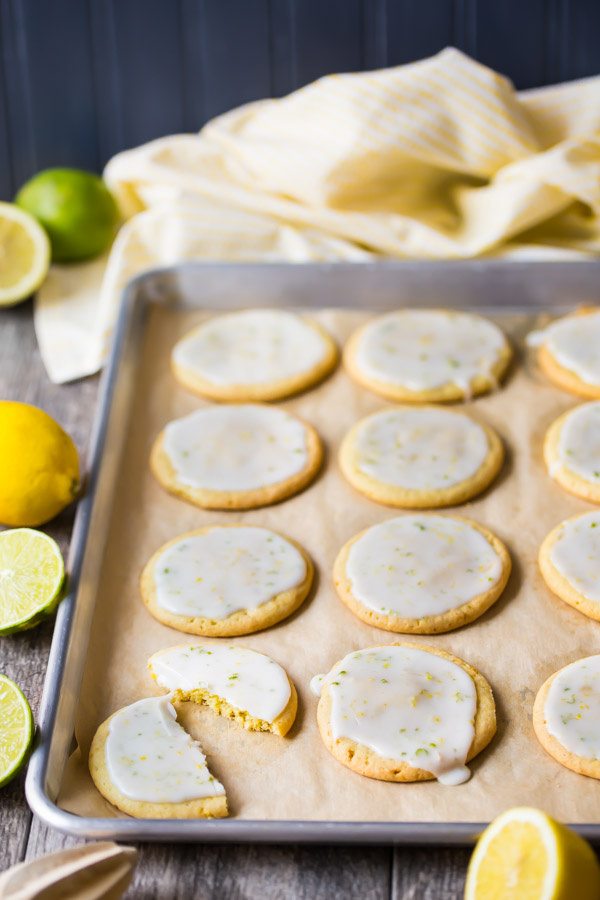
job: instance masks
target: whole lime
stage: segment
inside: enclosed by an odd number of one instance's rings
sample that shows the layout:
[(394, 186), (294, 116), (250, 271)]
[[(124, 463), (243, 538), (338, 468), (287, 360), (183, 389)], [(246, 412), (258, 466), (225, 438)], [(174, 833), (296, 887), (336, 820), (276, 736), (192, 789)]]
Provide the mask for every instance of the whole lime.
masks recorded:
[(92, 258), (106, 250), (114, 237), (119, 217), (116, 202), (101, 178), (92, 173), (76, 169), (56, 168), (42, 171), (32, 178), (20, 190), (15, 199), (16, 204), (31, 214), (42, 224), (50, 238), (53, 262), (70, 262)]

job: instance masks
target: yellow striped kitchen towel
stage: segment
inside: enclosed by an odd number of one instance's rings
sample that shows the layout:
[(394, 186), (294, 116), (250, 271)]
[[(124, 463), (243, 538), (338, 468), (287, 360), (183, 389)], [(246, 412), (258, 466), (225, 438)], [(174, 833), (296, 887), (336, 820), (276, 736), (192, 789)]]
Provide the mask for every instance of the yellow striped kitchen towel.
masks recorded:
[(450, 47), (428, 60), (380, 71), (328, 76), (281, 99), (255, 102), (216, 118), (197, 134), (168, 136), (118, 155), (106, 167), (105, 178), (117, 197), (126, 220), (107, 261), (73, 269), (55, 267), (37, 302), (36, 325), (40, 346), (50, 377), (61, 382), (96, 371), (101, 366), (122, 288), (129, 277), (151, 267), (189, 259), (286, 261), (363, 260), (376, 258), (453, 259), (490, 255), (512, 258), (576, 258), (600, 251), (600, 77), (518, 94), (507, 79)]

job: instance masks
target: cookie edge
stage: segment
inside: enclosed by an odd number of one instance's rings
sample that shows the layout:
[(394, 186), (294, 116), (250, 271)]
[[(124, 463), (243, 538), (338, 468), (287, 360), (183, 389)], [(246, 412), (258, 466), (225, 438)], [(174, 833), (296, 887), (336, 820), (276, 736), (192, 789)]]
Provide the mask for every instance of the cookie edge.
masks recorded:
[[(600, 504), (600, 484), (596, 485), (589, 482), (571, 470), (560, 460), (558, 451), (562, 430), (570, 416), (587, 404), (579, 404), (565, 412), (552, 422), (545, 435), (543, 446), (543, 455), (548, 474), (553, 481), (570, 493), (592, 503)], [(556, 471), (552, 473), (552, 463), (557, 463)]]
[[(300, 492), (312, 483), (321, 469), (324, 459), (324, 449), (322, 441), (316, 429), (309, 423), (292, 413), (287, 413), (301, 423), (306, 430), (308, 459), (305, 467), (290, 477), (272, 485), (243, 491), (225, 491), (188, 487), (178, 480), (177, 474), (164, 448), (165, 429), (161, 431), (153, 443), (150, 458), (150, 469), (159, 483), (167, 492), (196, 506), (204, 509), (225, 510), (237, 510), (254, 509), (271, 505), (286, 499)], [(271, 409), (276, 408), (265, 404), (261, 404)]]
[[(489, 393), (499, 386), (506, 375), (514, 356), (511, 345), (504, 331), (495, 323), (485, 317), (467, 312), (472, 317), (494, 325), (503, 336), (504, 342), (500, 353), (492, 368), (491, 378), (480, 374), (471, 381), (470, 390), (466, 391), (458, 385), (448, 382), (437, 387), (419, 391), (413, 391), (407, 388), (372, 378), (362, 371), (357, 361), (359, 345), (365, 331), (376, 321), (389, 313), (385, 313), (371, 319), (355, 330), (347, 341), (342, 354), (344, 368), (355, 383), (388, 401), (395, 402), (417, 404), (466, 402), (472, 398)], [(441, 308), (427, 309), (428, 312), (449, 312)], [(411, 307), (401, 311), (415, 311)]]
[[(154, 552), (143, 568), (140, 577), (140, 591), (144, 604), (153, 618), (165, 625), (182, 633), (203, 637), (230, 638), (255, 633), (266, 629), (286, 619), (299, 609), (310, 593), (314, 581), (315, 569), (311, 558), (305, 549), (293, 539), (275, 530), (261, 526), (253, 526), (248, 523), (227, 523), (210, 525), (180, 534), (166, 542)], [(156, 588), (154, 578), (154, 568), (163, 553), (168, 549), (183, 540), (208, 533), (217, 529), (259, 527), (276, 535), (290, 544), (298, 551), (304, 560), (306, 567), (305, 577), (300, 584), (278, 594), (255, 609), (262, 610), (262, 614), (254, 617), (248, 615), (248, 610), (239, 610), (223, 620), (213, 620), (199, 616), (195, 617), (179, 616), (161, 608), (156, 599)]]
[[(600, 384), (592, 385), (582, 380), (576, 373), (560, 364), (555, 358), (549, 349), (545, 341), (538, 349), (536, 356), (539, 368), (553, 385), (562, 389), (574, 395), (591, 400), (600, 398)], [(587, 315), (600, 312), (600, 306), (586, 306), (580, 307), (573, 312), (561, 317), (557, 321), (575, 316)]]
[(226, 794), (172, 803), (166, 803), (132, 800), (121, 793), (111, 780), (108, 770), (105, 751), (111, 719), (122, 710), (117, 710), (98, 727), (92, 740), (89, 753), (88, 764), (91, 777), (99, 793), (113, 806), (125, 813), (136, 818), (159, 819), (175, 819), (222, 818), (229, 815)]
[[(362, 418), (352, 426), (343, 438), (340, 447), (338, 457), (339, 466), (346, 481), (360, 493), (373, 501), (389, 507), (408, 509), (436, 509), (459, 505), (480, 494), (493, 483), (501, 470), (505, 457), (505, 449), (502, 439), (492, 427), (462, 412), (447, 411), (455, 415), (464, 416), (484, 430), (488, 444), (488, 453), (478, 470), (468, 478), (448, 488), (424, 490), (404, 488), (386, 484), (360, 471), (355, 464), (355, 451), (356, 437), (360, 429), (369, 420), (388, 410), (384, 409)], [(440, 409), (436, 406), (421, 406), (422, 409)]]
[(551, 560), (551, 551), (564, 525), (588, 515), (591, 511), (586, 511), (563, 520), (548, 533), (540, 546), (538, 553), (538, 565), (545, 584), (552, 594), (565, 603), (592, 620), (600, 621), (600, 603), (589, 599), (575, 589), (570, 581), (558, 571)]
[[(493, 532), (471, 519), (450, 514), (443, 517), (468, 525), (480, 533), (487, 541), (500, 559), (502, 571), (497, 583), (485, 592), (460, 605), (440, 614), (427, 616), (416, 619), (381, 614), (369, 609), (354, 595), (351, 580), (347, 573), (346, 566), (351, 547), (374, 527), (384, 523), (379, 523), (362, 530), (343, 545), (336, 558), (333, 569), (333, 580), (337, 595), (356, 617), (367, 624), (393, 633), (430, 635), (450, 632), (473, 622), (486, 612), (501, 596), (506, 588), (512, 569), (512, 560), (507, 547)], [(425, 515), (444, 515), (433, 513), (425, 513)]]
[[(298, 706), (298, 697), (296, 688), (286, 669), (269, 655), (247, 647), (239, 647), (235, 645), (237, 649), (249, 650), (262, 656), (279, 666), (286, 676), (290, 689), (290, 695), (285, 706), (270, 724), (269, 733), (282, 737), (290, 730), (296, 718)], [(190, 702), (200, 706), (205, 706), (211, 709), (214, 715), (218, 715), (236, 722), (238, 721), (235, 715), (229, 715), (227, 710), (247, 712), (221, 698), (226, 708), (224, 712), (216, 711), (212, 706), (201, 701), (179, 697), (180, 689), (169, 690), (159, 684), (158, 679), (154, 677), (151, 666), (152, 661), (163, 654), (178, 649), (188, 649), (191, 645), (190, 641), (162, 648), (151, 655), (147, 661), (147, 667), (153, 684), (156, 688), (159, 696), (175, 695), (175, 703), (184, 702)], [(240, 725), (246, 730), (261, 733), (266, 733), (258, 728), (246, 727), (245, 723)], [(249, 721), (261, 722), (258, 718), (247, 713)]]
[(569, 663), (549, 676), (539, 689), (534, 700), (532, 720), (535, 735), (538, 741), (547, 754), (564, 767), (578, 774), (593, 778), (600, 779), (600, 760), (596, 760), (578, 756), (565, 748), (546, 728), (544, 707), (549, 689), (555, 677), (572, 663)]
[[(436, 776), (426, 770), (413, 767), (400, 761), (382, 757), (367, 747), (347, 738), (334, 739), (330, 728), (331, 699), (325, 684), (317, 708), (317, 720), (320, 734), (326, 748), (336, 760), (346, 767), (360, 775), (378, 780), (404, 783), (437, 780)], [(361, 648), (361, 653), (369, 649), (380, 650), (390, 646), (403, 646), (428, 652), (459, 665), (472, 678), (476, 689), (477, 705), (474, 724), (475, 734), (465, 762), (467, 763), (484, 750), (492, 740), (496, 732), (496, 707), (491, 686), (485, 677), (472, 665), (445, 650), (424, 644), (408, 642), (395, 642), (370, 648)], [(342, 660), (338, 660), (332, 668)]]
[(322, 325), (309, 317), (300, 316), (294, 313), (300, 320), (318, 334), (324, 341), (324, 355), (320, 362), (304, 372), (288, 378), (252, 386), (241, 384), (222, 386), (201, 377), (190, 368), (177, 363), (173, 354), (180, 343), (200, 331), (211, 318), (187, 332), (174, 346), (170, 358), (171, 371), (179, 384), (196, 395), (211, 400), (226, 403), (255, 402), (270, 402), (283, 400), (314, 388), (325, 380), (337, 367), (340, 356), (339, 349), (334, 339)]

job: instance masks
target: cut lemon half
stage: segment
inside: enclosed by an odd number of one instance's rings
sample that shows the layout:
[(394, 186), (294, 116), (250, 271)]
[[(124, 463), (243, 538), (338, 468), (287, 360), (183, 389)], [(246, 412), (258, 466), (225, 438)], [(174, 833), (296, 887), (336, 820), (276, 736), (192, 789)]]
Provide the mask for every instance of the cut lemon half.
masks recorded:
[(64, 564), (60, 550), (55, 541), (42, 532), (24, 528), (0, 532), (0, 636), (32, 627), (46, 615), (53, 611), (60, 598), (65, 575)]
[(0, 306), (11, 305), (25, 299), (40, 287), (47, 274), (50, 262), (50, 243), (47, 234), (35, 218), (15, 205), (7, 203), (0, 203)]
[(522, 807), (508, 810), (493, 821), (481, 835), (470, 860), (465, 889), (465, 900), (597, 900), (600, 896), (600, 867), (595, 854), (585, 840), (538, 809)]
[(33, 738), (34, 729), (32, 713), (27, 699), (15, 683), (5, 676), (0, 674), (0, 787), (9, 782), (20, 770), (27, 759)]

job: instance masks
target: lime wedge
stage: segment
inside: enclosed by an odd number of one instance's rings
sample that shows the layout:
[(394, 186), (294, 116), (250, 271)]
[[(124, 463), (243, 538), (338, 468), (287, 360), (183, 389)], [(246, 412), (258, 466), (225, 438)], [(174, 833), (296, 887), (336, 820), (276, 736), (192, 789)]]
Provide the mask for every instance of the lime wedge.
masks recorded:
[(65, 575), (63, 559), (59, 548), (55, 541), (40, 531), (24, 528), (0, 532), (0, 636), (30, 628), (54, 610), (60, 598)]
[(17, 685), (5, 676), (0, 673), (0, 787), (9, 782), (20, 770), (26, 761), (33, 739), (34, 727), (32, 714), (28, 701)]
[(11, 305), (25, 299), (40, 287), (47, 274), (50, 262), (50, 242), (45, 231), (33, 216), (12, 204), (0, 202), (0, 306)]

